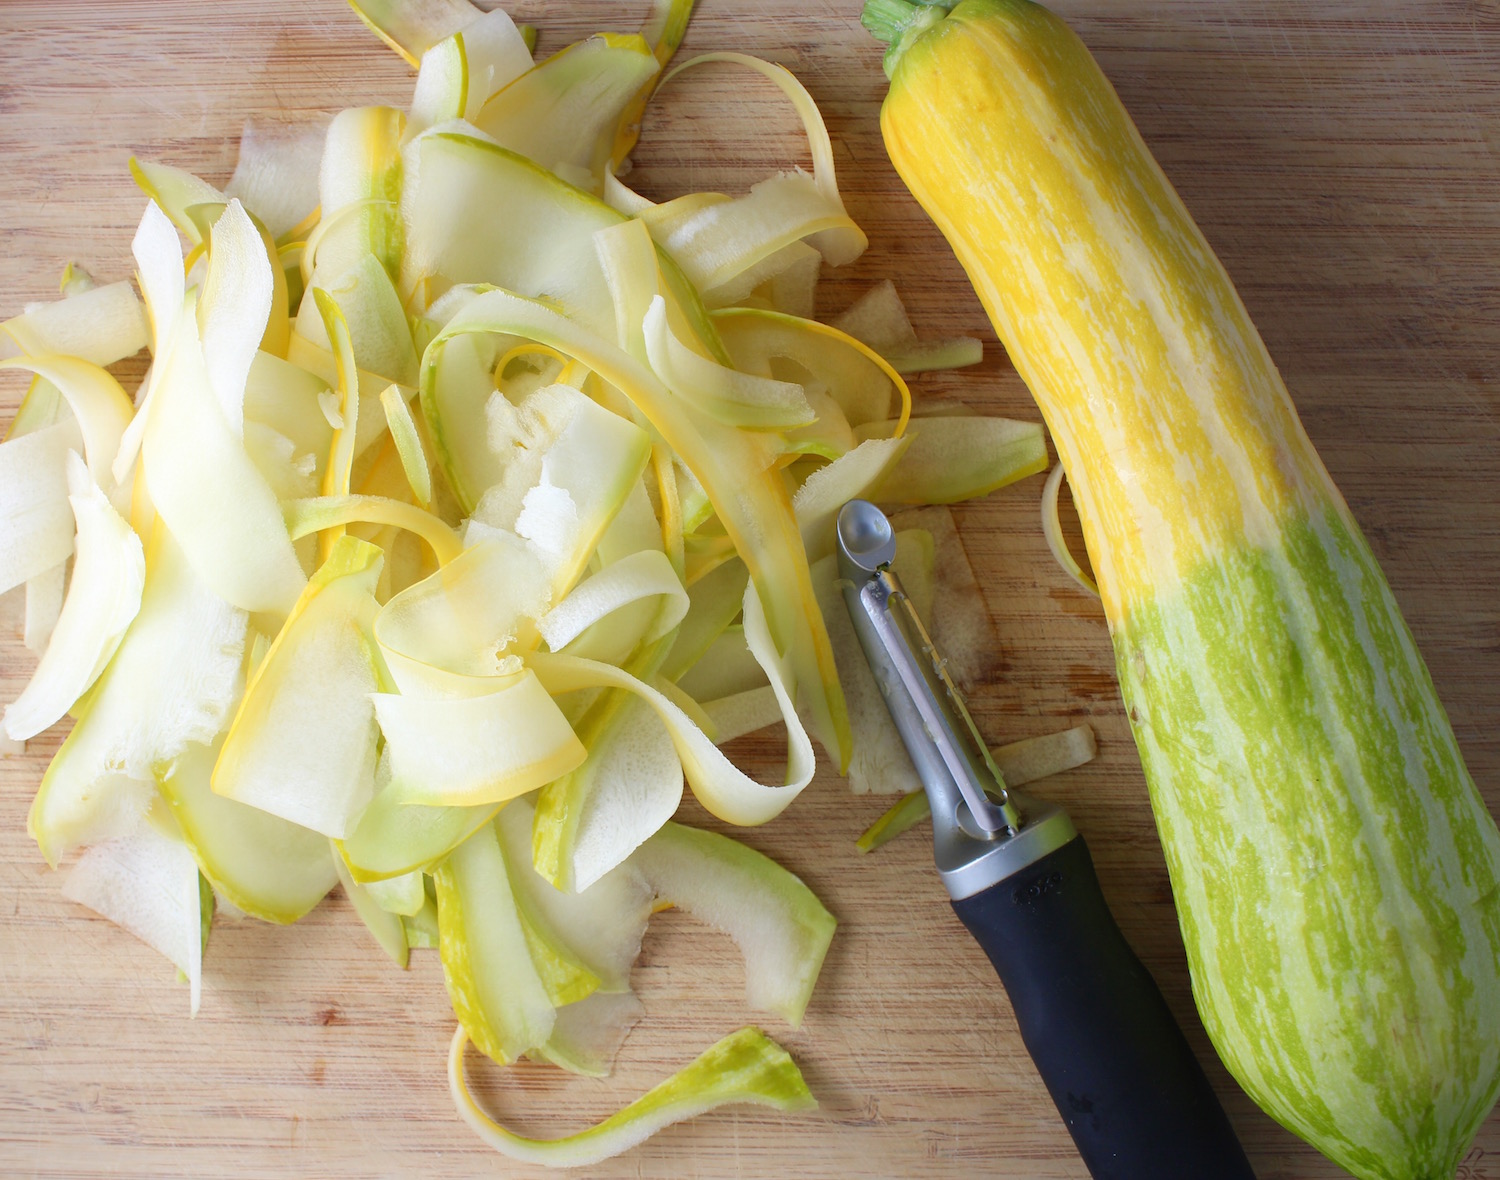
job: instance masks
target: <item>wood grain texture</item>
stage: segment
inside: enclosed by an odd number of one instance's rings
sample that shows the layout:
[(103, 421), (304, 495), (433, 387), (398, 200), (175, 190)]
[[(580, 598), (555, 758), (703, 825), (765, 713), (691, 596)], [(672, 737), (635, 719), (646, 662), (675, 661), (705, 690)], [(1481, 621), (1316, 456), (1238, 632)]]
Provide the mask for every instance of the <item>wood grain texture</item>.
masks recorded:
[[(1058, 1), (1100, 61), (1239, 287), (1329, 467), (1383, 562), (1492, 812), (1500, 801), (1500, 277), (1500, 5), (1491, 0)], [(455, 1118), (442, 1072), (452, 1020), (435, 955), (418, 952), (405, 975), (391, 967), (338, 896), (291, 929), (230, 918), (215, 924), (199, 1018), (156, 953), (64, 899), (23, 829), (29, 798), (60, 738), (54, 732), (0, 762), (0, 1167), (3, 1175), (540, 1175), (496, 1158)], [(950, 913), (920, 834), (861, 858), (852, 841), (882, 808), (825, 771), (785, 818), (744, 837), (806, 878), (842, 922), (803, 1029), (761, 1022), (796, 1055), (822, 1108), (794, 1118), (732, 1108), (674, 1128), (590, 1176), (1085, 1176), (1023, 1048), (990, 967)], [(129, 240), (143, 204), (124, 166), (133, 152), (226, 180), (247, 114), (300, 115), (410, 97), (410, 73), (335, 0), (271, 2), (8, 0), (0, 9), (7, 64), (0, 86), (0, 315), (54, 295), (60, 266), (71, 257), (110, 280), (130, 273)], [(955, 513), (1000, 635), (1001, 657), (973, 697), (982, 726), (997, 743), (1088, 720), (1100, 735), (1099, 761), (1041, 786), (1070, 809), (1090, 843), (1112, 909), (1188, 1030), (1264, 1180), (1319, 1180), (1344, 1174), (1256, 1110), (1214, 1060), (1192, 1009), (1181, 942), (1138, 762), (1118, 700), (1103, 617), (1046, 556), (1032, 480)], [(954, 258), (893, 175), (878, 138), (879, 50), (857, 26), (859, 0), (702, 0), (683, 52), (734, 47), (791, 66), (826, 111), (849, 209), (872, 238), (868, 256), (824, 282), (823, 311), (838, 311), (869, 282), (893, 276), (923, 333), (993, 335)], [(729, 940), (670, 912), (655, 920), (634, 977), (648, 1010), (608, 1081), (571, 1078), (549, 1068), (475, 1069), (482, 1094), (526, 1132), (556, 1134), (603, 1115), (756, 1014), (745, 1009), (737, 953)], [(804, 155), (792, 116), (762, 81), (713, 66), (675, 81), (648, 121), (633, 182), (656, 198), (705, 187), (733, 192)], [(921, 379), (918, 395), (957, 397), (986, 412), (1038, 416), (997, 344), (979, 369)], [(514, 0), (513, 15), (542, 27), (544, 51), (602, 27), (633, 25), (644, 2)], [(14, 597), (0, 603), (0, 699), (12, 699), (30, 673)], [(1500, 1180), (1500, 1115), (1491, 1115), (1465, 1164), (1465, 1180)], [(747, 739), (746, 765), (774, 774), (775, 746)], [(9, 420), (23, 389), (13, 379), (0, 386), (0, 420)]]

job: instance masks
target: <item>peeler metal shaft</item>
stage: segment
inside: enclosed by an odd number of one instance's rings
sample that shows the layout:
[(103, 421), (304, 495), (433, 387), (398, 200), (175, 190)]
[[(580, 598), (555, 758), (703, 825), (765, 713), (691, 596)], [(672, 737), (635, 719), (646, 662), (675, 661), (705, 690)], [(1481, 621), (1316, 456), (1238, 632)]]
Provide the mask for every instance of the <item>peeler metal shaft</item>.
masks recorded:
[(974, 895), (1047, 855), (1076, 836), (1075, 828), (1062, 808), (1006, 789), (1003, 779), (976, 727), (940, 653), (916, 613), (893, 568), (895, 537), (887, 519), (873, 504), (856, 499), (842, 508), (837, 525), (841, 582), (854, 628), (893, 720), (928, 796), (934, 823), (934, 856), (939, 873), (954, 900)]

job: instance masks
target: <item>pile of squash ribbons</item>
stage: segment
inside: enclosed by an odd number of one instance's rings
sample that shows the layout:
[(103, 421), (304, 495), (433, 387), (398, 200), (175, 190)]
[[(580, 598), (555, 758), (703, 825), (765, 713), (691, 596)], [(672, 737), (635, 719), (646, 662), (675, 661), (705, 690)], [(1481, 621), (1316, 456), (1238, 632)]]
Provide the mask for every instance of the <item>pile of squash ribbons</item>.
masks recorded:
[[(745, 952), (748, 1004), (795, 1027), (805, 1010), (836, 923), (800, 879), (729, 837), (673, 823), (685, 782), (709, 813), (734, 826), (772, 821), (813, 778), (816, 741), (861, 790), (916, 786), (862, 753), (892, 739), (838, 601), (832, 555), (834, 514), (851, 496), (907, 505), (952, 504), (1045, 469), (1042, 426), (965, 414), (914, 415), (903, 373), (978, 361), (977, 340), (918, 341), (890, 284), (877, 286), (831, 325), (812, 318), (819, 271), (853, 261), (867, 243), (840, 201), (828, 134), (808, 93), (782, 68), (729, 52), (688, 61), (764, 74), (792, 101), (806, 128), (814, 166), (773, 175), (739, 197), (697, 192), (656, 205), (622, 181), (646, 103), (665, 78), (691, 4), (663, 2), (640, 32), (602, 33), (534, 62), (534, 32), (460, 0), (379, 0), (356, 11), (418, 70), (409, 106), (349, 109), (318, 125), (249, 124), (234, 175), (223, 189), (162, 163), (131, 163), (147, 203), (133, 242), (135, 281), (101, 283), (70, 265), (60, 298), (0, 325), (0, 365), (33, 377), (0, 453), (0, 589), (25, 593), (25, 640), (41, 659), (2, 726), (19, 743), (72, 716), (74, 725), (39, 785), (29, 829), (49, 863), (70, 862), (64, 892), (143, 939), (178, 967), (198, 1010), (202, 959), (216, 901), (268, 922), (295, 922), (339, 883), (380, 946), (404, 966), (410, 947), (438, 948), (457, 1020), (450, 1076), (461, 1114), (495, 1147), (519, 1158), (577, 1166), (623, 1151), (667, 1123), (733, 1100), (793, 1109), (812, 1100), (788, 1054), (754, 1027), (739, 1031), (598, 1128), (551, 1142), (519, 1139), (480, 1112), (463, 1083), (466, 1043), (503, 1064), (525, 1057), (600, 1076), (642, 1011), (629, 978), (650, 915), (672, 904), (731, 934)], [(778, 723), (788, 734), (785, 775), (759, 783), (721, 752), (727, 740)], [(923, 609), (943, 609), (930, 532), (903, 532), (901, 569)], [(151, 365), (132, 393), (107, 368), (145, 348)]]

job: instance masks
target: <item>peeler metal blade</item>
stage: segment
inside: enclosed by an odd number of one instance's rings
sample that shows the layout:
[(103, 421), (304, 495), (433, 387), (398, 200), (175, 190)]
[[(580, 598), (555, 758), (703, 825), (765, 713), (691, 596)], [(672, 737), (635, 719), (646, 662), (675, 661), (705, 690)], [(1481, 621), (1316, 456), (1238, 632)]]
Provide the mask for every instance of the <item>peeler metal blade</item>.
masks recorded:
[(874, 676), (930, 801), (934, 827), (934, 856), (939, 873), (954, 900), (974, 895), (1062, 846), (1077, 834), (1062, 808), (1007, 789), (940, 652), (917, 615), (894, 567), (895, 533), (887, 517), (871, 502), (853, 499), (841, 509), (836, 526), (841, 586), (856, 632)]

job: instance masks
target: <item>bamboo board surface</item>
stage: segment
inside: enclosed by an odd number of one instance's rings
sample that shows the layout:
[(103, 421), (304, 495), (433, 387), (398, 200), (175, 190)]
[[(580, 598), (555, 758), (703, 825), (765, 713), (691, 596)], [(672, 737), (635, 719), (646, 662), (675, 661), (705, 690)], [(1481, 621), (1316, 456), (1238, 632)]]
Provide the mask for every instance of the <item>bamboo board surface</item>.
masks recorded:
[[(1308, 430), (1382, 560), (1492, 811), (1500, 812), (1500, 10), (1497, 0), (1058, 1), (1093, 50), (1232, 275), (1288, 382)], [(65, 899), (25, 832), (26, 806), (60, 737), (54, 730), (0, 766), (0, 1175), (539, 1175), (495, 1157), (455, 1117), (443, 1073), (452, 1019), (435, 952), (418, 952), (404, 975), (384, 958), (338, 895), (291, 929), (224, 917), (212, 932), (201, 1015), (188, 1020), (186, 990), (153, 951)], [(674, 1128), (589, 1176), (1081, 1177), (1086, 1174), (1024, 1051), (991, 968), (951, 915), (920, 832), (866, 858), (852, 844), (886, 801), (854, 796), (826, 769), (783, 819), (743, 837), (805, 878), (842, 922), (804, 1026), (796, 1032), (744, 1006), (738, 954), (730, 940), (670, 911), (654, 921), (633, 979), (648, 1009), (609, 1080), (573, 1079), (549, 1068), (473, 1069), (486, 1102), (527, 1133), (554, 1135), (601, 1117), (737, 1026), (758, 1021), (793, 1052), (822, 1106), (797, 1117), (731, 1108)], [(125, 167), (132, 152), (226, 181), (244, 118), (409, 101), (411, 74), (336, 1), (8, 0), (0, 9), (0, 316), (55, 295), (59, 267), (71, 257), (107, 280), (130, 274), (129, 241), (143, 205)], [(999, 648), (973, 698), (982, 727), (996, 743), (1088, 722), (1100, 738), (1099, 760), (1037, 788), (1066, 805), (1089, 840), (1108, 901), (1203, 1058), (1261, 1178), (1308, 1180), (1345, 1174), (1258, 1111), (1216, 1062), (1194, 1012), (1163, 860), (1115, 683), (1103, 616), (1049, 560), (1037, 518), (1038, 477), (955, 512), (999, 636)], [(803, 79), (827, 115), (848, 208), (872, 238), (867, 256), (823, 282), (820, 311), (838, 311), (871, 282), (894, 277), (923, 335), (980, 334), (990, 343), (981, 368), (918, 380), (917, 396), (958, 397), (984, 412), (1038, 417), (949, 251), (895, 178), (878, 139), (879, 49), (857, 25), (859, 0), (701, 0), (683, 54), (732, 47), (785, 63)], [(733, 192), (805, 156), (790, 111), (761, 80), (715, 66), (683, 77), (648, 119), (633, 182), (654, 198), (705, 188)], [(633, 28), (645, 3), (513, 1), (512, 15), (541, 27), (544, 52), (602, 27)], [(31, 673), (14, 598), (0, 604), (0, 698), (11, 700)], [(1500, 1180), (1500, 1114), (1489, 1117), (1464, 1165), (1465, 1180)], [(771, 742), (741, 743), (747, 766), (774, 775), (780, 754)], [(0, 383), (0, 421), (9, 421), (23, 388)]]

